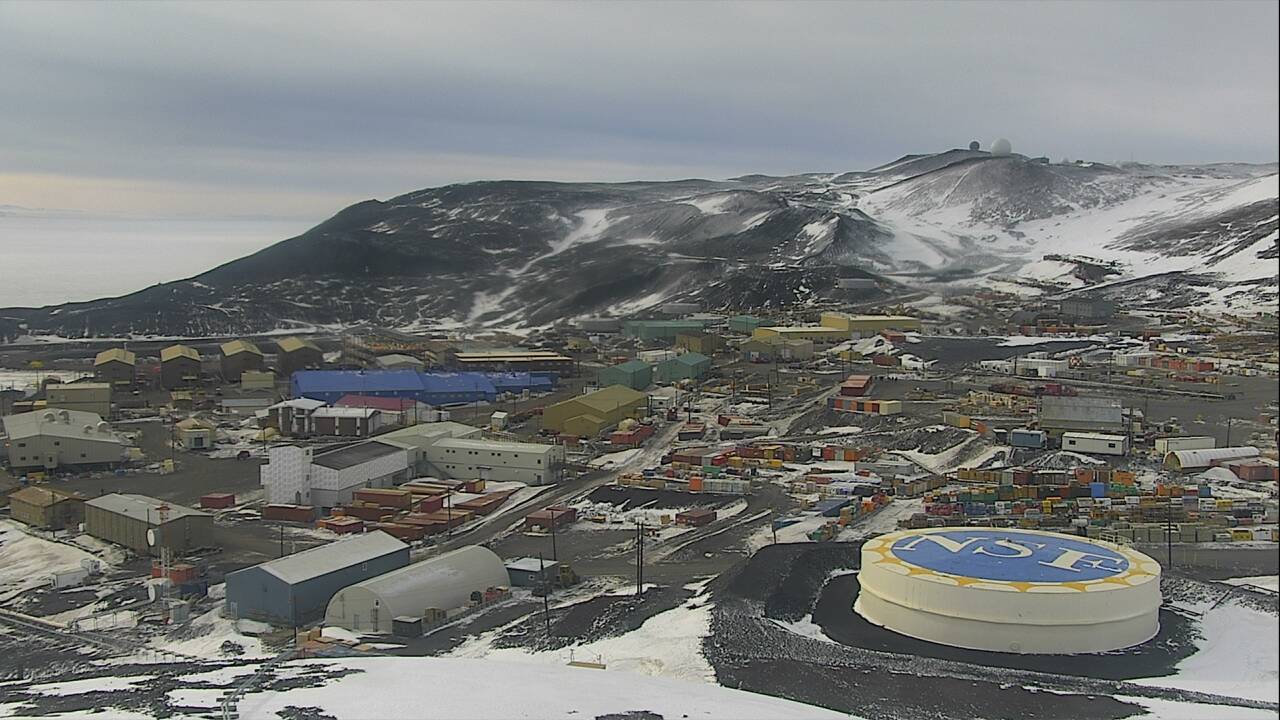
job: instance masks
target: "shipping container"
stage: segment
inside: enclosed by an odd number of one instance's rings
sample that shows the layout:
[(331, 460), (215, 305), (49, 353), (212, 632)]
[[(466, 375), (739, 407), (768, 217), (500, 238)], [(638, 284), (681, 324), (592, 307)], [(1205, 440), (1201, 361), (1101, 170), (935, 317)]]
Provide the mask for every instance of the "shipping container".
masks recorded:
[(235, 495), (232, 493), (211, 493), (201, 496), (200, 501), (201, 508), (208, 509), (221, 509), (230, 508), (235, 506)]

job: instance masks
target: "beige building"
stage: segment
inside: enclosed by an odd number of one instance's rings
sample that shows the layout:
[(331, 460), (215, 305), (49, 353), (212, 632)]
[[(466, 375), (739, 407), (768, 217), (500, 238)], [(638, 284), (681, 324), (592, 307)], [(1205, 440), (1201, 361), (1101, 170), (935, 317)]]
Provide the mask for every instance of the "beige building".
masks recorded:
[(94, 373), (96, 379), (114, 385), (131, 385), (135, 382), (136, 354), (123, 348), (114, 348), (98, 353), (94, 361)]
[(855, 335), (859, 337), (866, 337), (885, 330), (918, 331), (922, 329), (921, 321), (915, 317), (896, 315), (859, 315), (836, 312), (824, 312), (820, 318), (820, 325), (842, 331), (849, 335)]
[(614, 385), (609, 387), (546, 407), (542, 416), (542, 427), (567, 434), (588, 437), (597, 436), (607, 428), (617, 425), (622, 419), (643, 417), (647, 411), (647, 396), (643, 393), (621, 385)]
[(752, 338), (768, 341), (773, 340), (806, 340), (811, 342), (817, 347), (828, 347), (850, 339), (851, 335), (848, 331), (826, 326), (795, 326), (789, 327), (773, 326), (756, 328), (753, 332)]
[(257, 346), (247, 340), (235, 340), (221, 344), (220, 349), (222, 354), (221, 363), (221, 372), (224, 379), (229, 382), (236, 382), (240, 380), (242, 373), (249, 371), (265, 371), (264, 354)]
[(77, 527), (84, 519), (84, 498), (76, 494), (57, 489), (39, 486), (30, 486), (12, 493), (9, 497), (12, 518), (38, 529), (58, 530)]
[(199, 384), (201, 377), (201, 357), (198, 351), (191, 347), (179, 344), (167, 347), (161, 350), (160, 356), (161, 364), (161, 384), (164, 389), (171, 389), (189, 387)]
[(698, 353), (709, 357), (725, 349), (725, 342), (723, 338), (713, 333), (681, 333), (676, 335), (675, 347)]
[(772, 337), (764, 339), (749, 339), (738, 346), (744, 360), (751, 362), (788, 362), (805, 361), (813, 359), (815, 354), (814, 343), (810, 340), (792, 340), (779, 337)]
[(143, 554), (159, 555), (162, 547), (166, 547), (176, 554), (183, 554), (195, 549), (213, 547), (213, 515), (190, 508), (141, 495), (127, 494), (109, 494), (85, 502), (85, 532), (94, 537), (126, 547)]
[(293, 372), (305, 369), (315, 369), (323, 367), (323, 353), (320, 348), (310, 341), (296, 336), (290, 336), (282, 339), (277, 342), (278, 351), (276, 359), (276, 367), (279, 375), (285, 378), (291, 376)]
[(47, 409), (3, 417), (4, 427), (8, 437), (5, 444), (10, 466), (16, 470), (39, 469), (50, 470), (60, 467), (73, 467), (111, 466), (123, 461), (127, 445), (98, 414), (62, 409)]
[(213, 425), (196, 418), (188, 418), (177, 423), (175, 427), (178, 443), (188, 450), (203, 450), (212, 448), (216, 435), (216, 430)]
[(48, 384), (46, 391), (46, 408), (74, 410), (93, 413), (106, 418), (111, 415), (111, 385), (107, 383), (67, 383), (63, 384)]

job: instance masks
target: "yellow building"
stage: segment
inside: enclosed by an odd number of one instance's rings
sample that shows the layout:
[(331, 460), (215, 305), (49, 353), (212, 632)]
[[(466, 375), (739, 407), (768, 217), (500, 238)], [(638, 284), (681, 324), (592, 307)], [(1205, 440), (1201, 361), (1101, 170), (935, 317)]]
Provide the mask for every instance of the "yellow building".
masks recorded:
[(542, 427), (567, 434), (590, 437), (595, 436), (625, 419), (642, 417), (647, 409), (647, 395), (622, 385), (613, 385), (591, 393), (583, 395), (546, 407), (542, 415)]
[(826, 312), (821, 315), (820, 322), (822, 326), (839, 330), (847, 334), (855, 333), (861, 336), (866, 336), (890, 329), (902, 331), (918, 331), (922, 329), (920, 320), (914, 317), (897, 315), (856, 315), (838, 312)]
[(752, 338), (767, 341), (774, 339), (791, 340), (807, 340), (819, 347), (831, 346), (848, 340), (852, 337), (848, 331), (825, 326), (800, 326), (790, 327), (775, 326), (757, 328), (753, 331)]

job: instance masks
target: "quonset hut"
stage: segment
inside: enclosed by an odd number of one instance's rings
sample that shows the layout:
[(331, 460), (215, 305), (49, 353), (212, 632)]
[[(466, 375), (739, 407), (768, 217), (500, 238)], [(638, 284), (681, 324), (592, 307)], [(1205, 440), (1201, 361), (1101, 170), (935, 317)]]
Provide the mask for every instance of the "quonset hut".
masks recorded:
[(855, 611), (874, 624), (914, 638), (964, 648), (1013, 653), (1066, 654), (1106, 652), (1143, 643), (1158, 634), (1160, 564), (1148, 556), (1120, 545), (1052, 532), (995, 528), (933, 528), (893, 532), (867, 541), (862, 548)]
[(468, 605), (474, 593), (482, 593), (488, 588), (510, 586), (509, 576), (500, 558), (489, 549), (479, 546), (468, 546), (352, 585), (337, 592), (329, 602), (324, 623), (357, 631), (391, 633), (394, 618), (421, 618), (431, 609), (446, 612)]

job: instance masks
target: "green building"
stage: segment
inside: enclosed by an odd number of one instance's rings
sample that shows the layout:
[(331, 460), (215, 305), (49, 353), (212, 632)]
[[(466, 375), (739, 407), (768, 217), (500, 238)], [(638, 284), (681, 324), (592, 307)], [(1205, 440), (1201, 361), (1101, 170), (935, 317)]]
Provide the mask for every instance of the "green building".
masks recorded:
[(601, 387), (620, 385), (636, 390), (643, 390), (653, 383), (653, 367), (639, 360), (632, 360), (621, 364), (602, 369), (599, 373), (598, 380)]
[(664, 382), (674, 382), (686, 379), (699, 379), (705, 376), (710, 370), (712, 366), (712, 360), (704, 355), (694, 352), (688, 352), (658, 364), (654, 369), (654, 376), (657, 381)]
[(755, 329), (764, 325), (766, 321), (762, 318), (750, 315), (739, 315), (728, 318), (728, 329), (732, 332), (750, 335)]
[(687, 333), (700, 333), (706, 324), (703, 320), (635, 320), (623, 322), (623, 332), (625, 336), (637, 338), (641, 340), (668, 340), (673, 341), (678, 334)]

